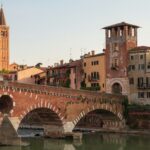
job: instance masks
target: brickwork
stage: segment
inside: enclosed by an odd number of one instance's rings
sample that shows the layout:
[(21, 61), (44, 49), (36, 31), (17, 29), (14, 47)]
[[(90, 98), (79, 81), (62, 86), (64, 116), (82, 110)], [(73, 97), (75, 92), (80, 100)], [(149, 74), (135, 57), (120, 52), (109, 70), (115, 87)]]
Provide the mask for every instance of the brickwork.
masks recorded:
[[(74, 90), (64, 88), (60, 88), (44, 86), (33, 85), (29, 84), (13, 83), (5, 83), (1, 82), (0, 85), (0, 95), (9, 95), (13, 100), (13, 108), (10, 112), (10, 117), (14, 118), (18, 116), (18, 127), (21, 121), (28, 113), (37, 108), (47, 108), (51, 110), (56, 113), (59, 118), (64, 126), (64, 128), (66, 131), (69, 127), (71, 131), (72, 130), (81, 118), (85, 116), (87, 113), (97, 109), (103, 109), (111, 112), (117, 116), (121, 122), (122, 121), (124, 120), (123, 115), (123, 107), (122, 103), (124, 99), (124, 97), (115, 95), (96, 93), (98, 92), (93, 92)], [(2, 112), (0, 115), (2, 118)]]
[(109, 93), (112, 93), (113, 86), (112, 84), (110, 88), (110, 83), (113, 79), (117, 81), (115, 82), (118, 83), (121, 87), (120, 93), (127, 95), (129, 94), (129, 84), (127, 79), (128, 75), (127, 76), (128, 58), (128, 51), (132, 48), (136, 47), (137, 45), (137, 30), (138, 26), (123, 22), (121, 23), (110, 26), (104, 28), (106, 32), (106, 47), (105, 54), (107, 59), (106, 60), (106, 91), (109, 91)]

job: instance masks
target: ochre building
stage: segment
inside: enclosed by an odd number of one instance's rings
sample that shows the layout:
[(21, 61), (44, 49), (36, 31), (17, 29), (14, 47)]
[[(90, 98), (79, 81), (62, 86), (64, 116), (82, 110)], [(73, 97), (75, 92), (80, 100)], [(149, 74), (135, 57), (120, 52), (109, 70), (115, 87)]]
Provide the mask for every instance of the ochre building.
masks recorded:
[(85, 84), (86, 88), (88, 88), (92, 90), (93, 89), (97, 90), (101, 92), (105, 92), (105, 75), (106, 77), (105, 68), (105, 55), (104, 53), (96, 54), (95, 53), (93, 50), (92, 52), (84, 55), (83, 60), (83, 66), (84, 74)]

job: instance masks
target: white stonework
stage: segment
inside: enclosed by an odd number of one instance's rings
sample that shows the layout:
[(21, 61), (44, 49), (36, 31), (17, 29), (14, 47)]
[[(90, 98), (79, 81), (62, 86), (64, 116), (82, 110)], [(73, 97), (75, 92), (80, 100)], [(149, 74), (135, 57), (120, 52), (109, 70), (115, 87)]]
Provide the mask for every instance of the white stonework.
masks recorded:
[(70, 132), (72, 132), (75, 126), (73, 123), (74, 122), (66, 122), (64, 125), (64, 131), (65, 133)]
[(114, 78), (108, 79), (107, 77), (106, 82), (106, 93), (112, 93), (112, 87), (114, 83), (119, 83), (122, 88), (122, 94), (124, 95), (128, 95), (129, 93), (129, 83), (128, 78)]

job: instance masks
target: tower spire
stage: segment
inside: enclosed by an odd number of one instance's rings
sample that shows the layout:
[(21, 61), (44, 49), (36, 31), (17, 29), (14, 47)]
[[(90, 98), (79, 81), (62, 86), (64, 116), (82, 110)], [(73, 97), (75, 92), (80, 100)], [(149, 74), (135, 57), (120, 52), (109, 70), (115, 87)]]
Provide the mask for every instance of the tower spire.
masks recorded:
[(0, 15), (0, 25), (6, 25), (5, 15), (4, 14), (2, 0), (1, 2)]

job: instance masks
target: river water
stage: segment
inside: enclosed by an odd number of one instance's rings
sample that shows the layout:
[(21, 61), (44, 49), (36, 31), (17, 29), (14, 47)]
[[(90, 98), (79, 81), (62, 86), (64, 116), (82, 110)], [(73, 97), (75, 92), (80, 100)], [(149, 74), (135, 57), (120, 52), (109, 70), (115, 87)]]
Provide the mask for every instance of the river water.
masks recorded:
[(89, 134), (84, 134), (83, 137), (82, 141), (76, 141), (60, 139), (61, 140), (51, 139), (46, 139), (38, 137), (36, 138), (24, 138), (23, 141), (27, 142), (31, 145), (23, 147), (18, 146), (14, 147), (0, 147), (0, 150), (150, 150), (150, 136), (146, 135), (147, 136), (141, 135), (134, 135), (114, 134), (106, 134), (96, 133), (93, 133)]

